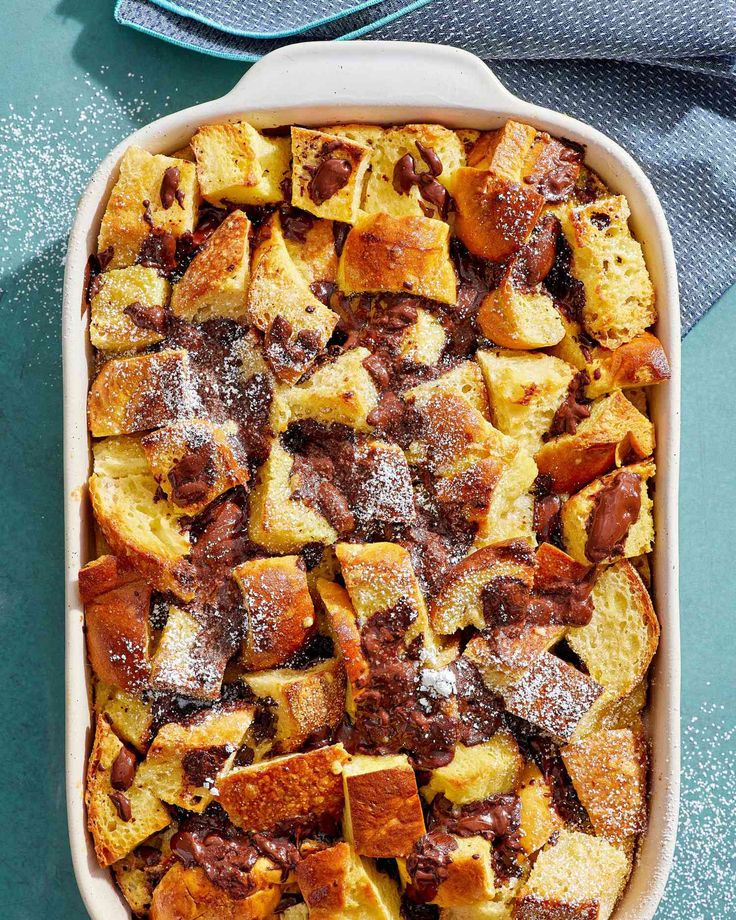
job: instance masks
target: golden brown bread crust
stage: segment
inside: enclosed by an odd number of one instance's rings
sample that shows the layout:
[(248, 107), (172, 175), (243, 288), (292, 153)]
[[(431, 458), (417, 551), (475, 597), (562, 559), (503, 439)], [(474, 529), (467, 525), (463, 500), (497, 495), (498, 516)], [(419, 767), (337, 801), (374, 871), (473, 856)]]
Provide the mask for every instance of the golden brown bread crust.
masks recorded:
[(281, 898), (281, 889), (277, 882), (280, 875), (280, 869), (270, 873), (262, 872), (254, 891), (243, 898), (232, 898), (227, 890), (210, 881), (203, 869), (198, 867), (186, 868), (178, 861), (169, 870), (154, 891), (150, 914), (151, 920), (267, 920), (271, 917)]
[(352, 711), (357, 697), (366, 684), (368, 673), (368, 665), (361, 646), (361, 637), (357, 622), (356, 613), (347, 591), (340, 585), (320, 578), (317, 583), (317, 589), (325, 609), (328, 627), (334, 643), (336, 652), (344, 664), (349, 687), (348, 710)]
[(455, 177), (454, 194), (457, 211), (455, 230), (458, 236), (471, 253), (494, 262), (502, 262), (517, 252), (528, 239), (544, 205), (544, 200), (540, 194), (530, 187), (505, 178), (488, 171), (467, 167), (459, 169)]
[(444, 222), (424, 217), (392, 217), (380, 212), (359, 218), (349, 233), (340, 259), (337, 278), (340, 288), (347, 293), (366, 292), (392, 292), (430, 298), (446, 304), (454, 304), (457, 298), (455, 275), (449, 256), (449, 228)]
[(122, 557), (110, 554), (106, 554), (86, 564), (79, 572), (79, 591), (82, 602), (87, 603), (95, 599), (98, 595), (103, 594), (121, 587), (129, 582), (139, 580), (139, 575), (127, 560)]
[(349, 759), (342, 745), (338, 744), (299, 754), (286, 755), (258, 764), (233, 770), (220, 784), (220, 802), (232, 821), (239, 826), (254, 830), (266, 830), (299, 817), (315, 815), (339, 816), (345, 803), (341, 774), (343, 766)]
[(149, 610), (152, 592), (151, 585), (140, 578), (99, 594), (85, 604), (86, 637), (89, 660), (98, 679), (129, 692), (140, 692), (150, 684), (149, 630)]

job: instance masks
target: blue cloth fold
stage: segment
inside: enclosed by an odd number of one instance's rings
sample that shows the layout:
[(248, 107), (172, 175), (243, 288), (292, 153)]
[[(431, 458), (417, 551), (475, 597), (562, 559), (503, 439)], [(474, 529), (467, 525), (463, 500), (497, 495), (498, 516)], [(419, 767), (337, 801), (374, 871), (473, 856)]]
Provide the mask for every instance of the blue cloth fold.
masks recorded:
[[(465, 48), (485, 59), (512, 92), (530, 101), (567, 112), (603, 130), (632, 153), (652, 179), (666, 211), (674, 239), (680, 275), (683, 333), (687, 332), (736, 278), (736, 3), (732, 0), (469, 0), (415, 0), (386, 0), (350, 13), (351, 2), (319, 3), (315, 0), (299, 5), (303, 24), (318, 9), (324, 12), (341, 10), (337, 17), (306, 29), (295, 39), (252, 39), (226, 32), (156, 4), (173, 0), (118, 0), (114, 14), (119, 22), (181, 46), (222, 57), (252, 62), (280, 45), (302, 40), (366, 38), (440, 42)], [(260, 18), (242, 19), (257, 6), (243, 0), (239, 22), (267, 24), (266, 15), (274, 17), (269, 30), (276, 34), (287, 21), (281, 5), (258, 5)], [(227, 5), (227, 0), (174, 0), (197, 9), (202, 16)]]

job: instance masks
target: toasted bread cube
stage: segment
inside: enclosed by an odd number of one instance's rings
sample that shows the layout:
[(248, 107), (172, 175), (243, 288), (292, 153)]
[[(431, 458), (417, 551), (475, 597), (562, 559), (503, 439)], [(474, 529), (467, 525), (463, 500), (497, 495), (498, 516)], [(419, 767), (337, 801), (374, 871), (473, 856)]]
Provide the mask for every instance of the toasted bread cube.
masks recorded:
[(190, 142), (196, 158), (196, 169), (203, 198), (219, 207), (228, 203), (258, 205), (282, 201), (284, 197), (282, 183), (290, 174), (291, 144), (288, 137), (264, 137), (245, 121), (232, 124), (206, 125), (200, 128)]
[(112, 865), (111, 870), (116, 882), (132, 912), (134, 917), (148, 916), (151, 905), (153, 890), (164, 876), (175, 859), (170, 851), (170, 840), (177, 829), (176, 823), (172, 823), (168, 828), (148, 839), (142, 853), (140, 847)]
[(300, 225), (300, 233), (285, 235), (285, 244), (293, 262), (303, 277), (310, 286), (315, 284), (334, 283), (336, 278), (338, 260), (335, 245), (335, 225), (332, 221), (313, 219)]
[[(579, 562), (583, 564), (609, 562), (621, 557), (625, 558), (638, 556), (651, 550), (654, 538), (654, 527), (652, 515), (653, 502), (648, 492), (647, 481), (656, 474), (654, 462), (650, 460), (614, 472), (592, 482), (565, 502), (561, 511), (562, 536), (566, 551)], [(597, 507), (602, 492), (613, 485), (622, 473), (631, 474), (638, 479), (640, 502), (639, 512), (626, 531), (623, 540), (616, 543), (606, 557), (590, 559), (587, 555), (593, 513)]]
[(427, 611), (423, 595), (416, 577), (408, 550), (398, 544), (385, 542), (367, 544), (337, 543), (336, 550), (346, 587), (361, 627), (375, 614), (388, 610), (401, 602), (409, 604), (417, 614), (407, 633), (406, 642), (410, 642), (417, 634), (428, 631)]
[(501, 262), (513, 255), (527, 242), (544, 205), (544, 198), (531, 187), (508, 179), (489, 171), (467, 167), (457, 170), (454, 186), (454, 195), (457, 213), (455, 228), (458, 237), (471, 253), (494, 262)]
[(628, 342), (611, 349), (596, 345), (592, 347), (581, 339), (582, 331), (580, 325), (563, 318), (566, 332), (564, 338), (549, 352), (581, 370), (585, 370), (589, 381), (585, 387), (585, 394), (588, 398), (593, 399), (617, 389), (626, 389), (650, 386), (670, 379), (670, 367), (661, 342), (649, 332), (642, 332)]
[(310, 854), (298, 863), (296, 872), (299, 888), (309, 909), (309, 920), (399, 920), (400, 914), (399, 892), (392, 880), (378, 871), (371, 861), (360, 858), (348, 843), (340, 842), (333, 846)]
[(329, 134), (348, 139), (372, 149), (376, 147), (382, 139), (385, 133), (386, 129), (378, 125), (368, 124), (349, 123), (327, 126), (322, 126), (319, 130)]
[(631, 693), (644, 677), (658, 645), (660, 628), (648, 593), (634, 567), (625, 559), (604, 569), (597, 578), (592, 590), (593, 616), (588, 625), (569, 629), (566, 638), (569, 644), (585, 663), (592, 677), (605, 688), (609, 697), (615, 699)]
[[(85, 621), (88, 657), (98, 679), (132, 693), (139, 692), (148, 687), (150, 678), (149, 631), (149, 612), (152, 590), (151, 585), (142, 579), (131, 581), (127, 571), (121, 583), (85, 602)], [(85, 582), (80, 573), (80, 583)]]
[(512, 920), (513, 904), (507, 900), (498, 900), (496, 901), (487, 901), (463, 907), (444, 908), (440, 910), (440, 920)]
[(563, 231), (572, 251), (571, 273), (584, 284), (585, 300), (582, 317), (586, 331), (604, 347), (614, 348), (631, 340), (656, 321), (657, 316), (653, 286), (647, 270), (641, 246), (632, 236), (628, 224), (630, 210), (625, 197), (620, 194), (579, 207), (569, 206), (560, 214)]
[(434, 629), (441, 634), (450, 635), (469, 626), (482, 630), (486, 627), (483, 608), (483, 590), (495, 578), (513, 578), (531, 585), (534, 567), (533, 550), (528, 544), (518, 542), (503, 546), (491, 546), (473, 552), (452, 567), (444, 577), (439, 590), (432, 599), (430, 607), (430, 620)]
[[(108, 268), (116, 269), (134, 265), (142, 244), (152, 230), (167, 231), (177, 237), (194, 229), (199, 201), (199, 192), (195, 167), (187, 161), (162, 155), (153, 155), (139, 147), (131, 146), (126, 151), (120, 163), (118, 180), (112, 190), (101, 225), (98, 240), (98, 249), (101, 253), (112, 246), (112, 255)], [(162, 192), (166, 184), (165, 175), (173, 179), (174, 174), (168, 170), (178, 170), (178, 178), (174, 198), (170, 203), (162, 199)]]
[(96, 714), (105, 718), (112, 726), (117, 736), (140, 752), (145, 752), (150, 742), (153, 719), (151, 702), (145, 700), (139, 695), (132, 694), (112, 685), (96, 681), (94, 693), (94, 706)]
[(232, 821), (244, 829), (257, 831), (270, 829), (292, 819), (309, 815), (339, 817), (344, 805), (341, 771), (350, 758), (341, 744), (313, 749), (309, 752), (286, 755), (248, 766), (233, 769), (219, 784), (220, 802)]
[(477, 549), (506, 542), (519, 540), (531, 542), (535, 540), (533, 524), (533, 498), (529, 491), (537, 477), (538, 471), (534, 459), (523, 449), (519, 449), (513, 458), (502, 471), (493, 491), (487, 508), (478, 521), (474, 546)]
[[(554, 846), (548, 846), (539, 855), (517, 903), (514, 915), (515, 920), (545, 920), (549, 917), (563, 917), (562, 908), (568, 908), (567, 916), (598, 920), (608, 920), (626, 881), (630, 868), (626, 854), (603, 839), (576, 832), (562, 830)], [(549, 914), (540, 911), (539, 902), (549, 902), (559, 912)], [(597, 913), (589, 905), (583, 913), (575, 913), (577, 904), (590, 905), (595, 902)]]
[(519, 680), (541, 654), (547, 651), (563, 637), (565, 627), (555, 626), (527, 626), (520, 630), (513, 625), (509, 627), (498, 627), (470, 639), (463, 654), (478, 668), (486, 684), (492, 688), (498, 690)]
[(359, 214), (365, 175), (371, 160), (371, 149), (353, 141), (320, 131), (292, 126), (291, 131), (292, 159), (292, 205), (320, 217), (353, 224)]
[(234, 425), (217, 426), (204, 419), (194, 419), (190, 421), (178, 422), (161, 428), (140, 439), (154, 477), (170, 502), (194, 516), (220, 495), (237, 485), (246, 483), (249, 478), (247, 459), (233, 435)]
[(372, 378), (363, 363), (370, 354), (367, 348), (359, 347), (344, 352), (333, 361), (322, 365), (303, 383), (289, 389), (284, 397), (289, 407), (292, 421), (305, 418), (312, 418), (325, 424), (343, 424), (362, 432), (371, 429), (366, 418), (378, 403), (378, 392)]
[(479, 835), (472, 837), (453, 837), (457, 847), (450, 854), (450, 860), (447, 866), (447, 876), (440, 883), (436, 897), (431, 902), (441, 907), (456, 907), (471, 904), (481, 904), (496, 897), (496, 881), (491, 859), (491, 843)]
[(282, 913), (280, 920), (309, 920), (309, 910), (307, 906), (304, 902), (300, 902), (289, 907)]
[(338, 266), (337, 282), (340, 288), (346, 293), (375, 292), (393, 292), (423, 297), (453, 305), (457, 300), (456, 277), (449, 253), (449, 226), (443, 222), (424, 217), (393, 217), (383, 213), (360, 216), (347, 236)]
[(467, 166), (482, 170), (488, 170), (513, 182), (521, 182), (525, 175), (526, 165), (538, 134), (537, 130), (529, 125), (511, 120), (507, 120), (503, 127), (495, 131), (481, 133), (468, 153)]
[(337, 583), (320, 578), (317, 582), (317, 589), (325, 609), (327, 625), (337, 653), (345, 668), (347, 680), (346, 710), (351, 715), (355, 715), (355, 701), (367, 683), (369, 667), (361, 646), (361, 637), (357, 622), (357, 616), (347, 591)]
[(642, 738), (627, 729), (600, 731), (562, 749), (562, 757), (579, 798), (589, 816), (595, 832), (615, 844), (624, 844), (626, 838), (642, 832), (646, 823), (646, 791), (647, 765), (646, 746)]
[(520, 843), (525, 853), (530, 855), (543, 847), (550, 839), (554, 833), (563, 827), (563, 822), (552, 804), (552, 792), (538, 768), (533, 764), (527, 764), (522, 773), (518, 793), (521, 808)]
[(108, 552), (91, 561), (80, 569), (78, 579), (79, 594), (81, 601), (85, 604), (90, 603), (100, 596), (122, 587), (127, 584), (141, 580), (135, 569), (125, 558), (111, 554), (108, 548)]
[(229, 771), (253, 718), (254, 707), (242, 705), (238, 707), (212, 708), (194, 717), (185, 724), (169, 723), (162, 726), (156, 735), (139, 770), (141, 779), (162, 801), (200, 814), (210, 802), (218, 780)]
[(243, 679), (257, 696), (274, 700), (278, 703), (276, 712), (277, 718), (272, 750), (277, 753), (290, 753), (299, 749), (309, 737), (329, 729), (334, 730), (342, 719), (345, 707), (346, 684), (344, 667), (338, 659), (329, 659), (305, 670), (279, 669), (243, 674)]
[(170, 284), (156, 269), (139, 265), (132, 265), (124, 268), (110, 270), (101, 275), (96, 291), (91, 300), (91, 311), (89, 332), (91, 344), (102, 351), (117, 352), (142, 349), (162, 341), (162, 332), (139, 326), (125, 311), (129, 306), (139, 304), (146, 308), (163, 312), (169, 302)]
[(415, 183), (404, 193), (397, 188), (394, 178), (397, 163), (408, 154), (414, 159), (414, 173), (433, 175), (429, 164), (424, 158), (418, 145), (433, 152), (441, 164), (442, 170), (435, 178), (439, 184), (452, 191), (455, 173), (466, 162), (463, 144), (455, 133), (442, 126), (433, 124), (416, 124), (395, 127), (385, 130), (376, 138), (363, 208), (370, 213), (382, 212), (395, 216), (428, 216), (444, 218), (444, 209), (440, 208), (443, 213), (438, 213), (436, 201), (423, 198)]
[(569, 742), (597, 699), (605, 689), (592, 678), (577, 670), (549, 652), (542, 652), (518, 681), (501, 688), (506, 709), (513, 714), (528, 721), (562, 741)]
[(417, 321), (407, 328), (401, 336), (399, 350), (402, 359), (413, 364), (432, 366), (437, 364), (445, 347), (447, 336), (441, 322), (434, 314), (422, 308), (417, 308)]
[(280, 884), (281, 870), (270, 861), (262, 858), (258, 860), (247, 876), (250, 887), (248, 894), (243, 897), (235, 897), (224, 887), (210, 880), (204, 869), (195, 865), (189, 869), (176, 860), (153, 892), (150, 914), (150, 920), (270, 920), (281, 899), (282, 889)]
[(253, 255), (250, 284), (247, 297), (246, 315), (250, 323), (265, 334), (265, 355), (278, 379), (294, 382), (311, 364), (316, 356), (326, 346), (339, 317), (317, 298), (293, 261), (286, 246), (278, 215), (274, 215), (260, 231), (260, 238)]
[(111, 771), (124, 746), (114, 733), (108, 722), (102, 717), (98, 717), (94, 743), (88, 766), (85, 800), (88, 814), (88, 827), (93, 837), (97, 859), (102, 867), (106, 867), (122, 858), (147, 838), (168, 825), (171, 819), (167, 810), (150, 788), (142, 784), (136, 772), (131, 785), (124, 791), (112, 787)]
[(454, 759), (445, 766), (432, 770), (429, 782), (421, 788), (421, 794), (429, 803), (440, 793), (455, 804), (465, 804), (486, 799), (494, 795), (511, 792), (515, 789), (523, 766), (523, 762), (515, 739), (510, 733), (500, 732), (487, 741), (470, 747), (460, 744), (456, 746)]
[(479, 327), (485, 336), (496, 344), (511, 349), (536, 349), (555, 345), (564, 337), (564, 328), (559, 312), (549, 294), (539, 285), (533, 289), (518, 288), (514, 285), (511, 274), (507, 273), (497, 288), (484, 297), (477, 318)]
[(576, 369), (564, 361), (545, 354), (522, 354), (505, 351), (479, 351), (476, 356), (483, 373), (488, 391), (493, 424), (498, 429), (518, 441), (529, 453), (534, 454), (543, 446), (543, 435), (549, 430), (557, 410), (566, 397), (569, 387), (576, 375)]
[(296, 488), (292, 481), (293, 458), (276, 439), (272, 445), (269, 456), (257, 474), (250, 498), (249, 532), (251, 540), (261, 545), (271, 553), (291, 553), (299, 551), (307, 543), (333, 544), (338, 538), (337, 532), (322, 515), (292, 496)]
[(425, 824), (414, 772), (406, 756), (374, 756), (356, 755), (343, 769), (345, 802), (344, 835), (359, 855), (376, 858), (404, 857), (410, 853), (414, 844), (425, 832)]
[(234, 650), (223, 618), (215, 616), (209, 617), (202, 611), (191, 611), (171, 606), (166, 624), (153, 657), (151, 682), (154, 689), (204, 699), (218, 699), (226, 665)]
[(624, 463), (646, 458), (653, 453), (655, 441), (654, 426), (619, 390), (595, 401), (591, 406), (590, 416), (582, 421), (574, 434), (563, 434), (548, 441), (534, 457), (540, 472), (549, 476), (555, 492), (575, 492), (595, 478)]
[(405, 391), (404, 398), (408, 401), (412, 400), (422, 406), (433, 396), (449, 396), (463, 401), (487, 420), (490, 418), (489, 413), (488, 394), (481, 369), (476, 362), (471, 360), (461, 362), (435, 379), (427, 381)]
[(255, 671), (282, 665), (301, 647), (313, 631), (315, 620), (314, 606), (310, 594), (305, 570), (300, 564), (300, 557), (293, 555), (246, 561), (233, 570), (233, 576), (241, 590), (248, 615), (242, 653), (244, 666)]
[(181, 512), (167, 502), (156, 500), (158, 486), (150, 471), (138, 439), (134, 437), (107, 438), (94, 445), (94, 471), (88, 483), (95, 517), (110, 545), (116, 553), (128, 559), (142, 575), (160, 591), (171, 591), (184, 600), (190, 600), (193, 595), (193, 570), (187, 558), (190, 548), (188, 535), (182, 532), (180, 522)]
[(245, 304), (249, 275), (249, 238), (250, 222), (244, 212), (236, 210), (225, 219), (195, 256), (179, 282), (174, 285), (171, 297), (171, 311), (187, 321), (200, 323), (217, 317), (228, 318), (243, 322), (246, 314)]
[(88, 398), (88, 416), (90, 431), (94, 437), (127, 434), (148, 430), (190, 416), (196, 404), (196, 396), (190, 377), (189, 359), (186, 351), (177, 349), (125, 358), (109, 360), (102, 368), (93, 383)]

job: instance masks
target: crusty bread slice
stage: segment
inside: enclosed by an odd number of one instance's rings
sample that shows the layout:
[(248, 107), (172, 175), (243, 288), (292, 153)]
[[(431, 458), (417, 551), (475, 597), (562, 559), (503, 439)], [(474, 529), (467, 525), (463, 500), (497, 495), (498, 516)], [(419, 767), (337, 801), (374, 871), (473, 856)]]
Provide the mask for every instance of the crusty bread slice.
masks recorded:
[(184, 723), (167, 723), (160, 728), (149, 748), (145, 760), (139, 767), (139, 777), (162, 801), (200, 814), (211, 800), (219, 778), (227, 774), (252, 722), (254, 711), (252, 706), (241, 705), (207, 710)]
[(568, 205), (560, 215), (563, 232), (572, 251), (571, 272), (585, 287), (585, 302), (582, 312), (583, 323), (588, 333), (603, 346), (612, 348), (630, 341), (654, 322), (657, 316), (653, 286), (645, 263), (641, 245), (633, 238), (628, 225), (630, 210), (625, 197), (619, 194), (581, 206)]
[(331, 362), (321, 365), (306, 381), (287, 390), (284, 396), (292, 421), (309, 417), (325, 424), (343, 424), (360, 431), (367, 431), (371, 428), (366, 418), (378, 403), (378, 392), (371, 376), (363, 363), (370, 355), (370, 351), (362, 346), (344, 352)]
[[(429, 206), (433, 217), (437, 215), (429, 202), (423, 199), (415, 183), (406, 193), (398, 191), (394, 183), (394, 171), (398, 162), (408, 154), (414, 159), (414, 171), (421, 174), (429, 169), (421, 154), (418, 144), (433, 151), (442, 165), (442, 170), (435, 179), (451, 192), (457, 169), (465, 163), (465, 154), (463, 144), (454, 132), (442, 126), (433, 124), (413, 124), (388, 128), (363, 139), (365, 143), (372, 143), (373, 149), (371, 172), (368, 177), (363, 206), (368, 213), (382, 212), (394, 216), (427, 216)], [(344, 127), (334, 130), (339, 133)], [(361, 139), (358, 133), (354, 139)]]
[(342, 744), (318, 748), (308, 752), (281, 756), (248, 766), (234, 768), (219, 784), (221, 805), (235, 824), (249, 830), (265, 830), (299, 817), (325, 815), (337, 818), (342, 814), (344, 799), (341, 771), (349, 759)]
[(132, 305), (140, 305), (146, 309), (160, 311), (161, 316), (169, 301), (170, 291), (169, 282), (155, 268), (138, 265), (132, 265), (124, 268), (109, 270), (100, 275), (91, 302), (89, 334), (91, 345), (104, 352), (136, 351), (159, 342), (164, 338), (162, 332), (137, 325), (125, 309)]
[(591, 406), (590, 416), (582, 421), (574, 434), (563, 434), (550, 440), (536, 453), (535, 458), (539, 471), (549, 477), (555, 492), (574, 492), (597, 477), (626, 462), (646, 458), (653, 453), (655, 441), (654, 427), (651, 421), (634, 407), (622, 392), (617, 391), (595, 401)]
[(171, 309), (174, 314), (188, 321), (201, 323), (214, 318), (227, 318), (243, 322), (245, 318), (245, 305), (249, 274), (249, 242), (250, 222), (244, 212), (236, 209), (225, 219), (197, 253), (180, 280), (173, 287), (171, 298)]
[(530, 491), (537, 477), (538, 471), (535, 461), (521, 446), (511, 460), (502, 470), (491, 495), (489, 505), (476, 521), (477, 528), (473, 546), (476, 550), (485, 547), (518, 540), (533, 543), (537, 542), (533, 524), (534, 500)]
[(562, 749), (562, 757), (579, 798), (589, 817), (596, 833), (614, 844), (624, 845), (626, 838), (643, 832), (646, 822), (647, 752), (644, 740), (629, 729), (608, 730), (596, 732)]
[(94, 743), (88, 766), (85, 800), (88, 817), (88, 827), (93, 837), (97, 859), (101, 866), (106, 867), (125, 856), (148, 837), (167, 826), (171, 819), (168, 811), (151, 789), (142, 783), (136, 772), (131, 785), (124, 791), (114, 788), (111, 781), (111, 770), (124, 747), (104, 717), (98, 717)]
[(281, 870), (269, 860), (260, 858), (248, 873), (248, 880), (252, 888), (245, 897), (234, 898), (226, 888), (211, 881), (204, 869), (197, 866), (186, 868), (183, 863), (175, 861), (153, 892), (150, 920), (271, 920), (281, 898), (282, 888), (280, 884)]
[(563, 828), (563, 822), (553, 805), (551, 788), (546, 782), (537, 766), (529, 762), (524, 767), (519, 782), (518, 794), (521, 808), (520, 843), (527, 856), (535, 853), (549, 841), (553, 834)]
[(465, 649), (464, 654), (480, 671), (486, 684), (490, 687), (497, 690), (518, 681), (542, 653), (546, 652), (561, 639), (564, 633), (564, 627), (552, 625), (526, 627), (519, 630), (512, 626), (508, 628), (497, 628), (486, 634), (472, 636)]
[(544, 198), (529, 185), (508, 179), (491, 171), (464, 166), (456, 171), (453, 192), (456, 208), (455, 233), (471, 253), (494, 262), (502, 262), (514, 255), (529, 238), (544, 205)]
[(317, 283), (326, 284), (335, 283), (338, 260), (335, 245), (335, 225), (332, 221), (315, 219), (301, 227), (299, 234), (290, 234), (285, 239), (285, 244), (293, 262), (305, 280), (310, 286)]
[(347, 236), (338, 266), (337, 281), (341, 290), (347, 293), (393, 292), (427, 298), (448, 304), (454, 304), (457, 299), (456, 275), (449, 253), (449, 226), (443, 221), (425, 217), (409, 216), (393, 217), (385, 213), (363, 214), (358, 218)]
[(481, 369), (475, 361), (468, 360), (458, 363), (451, 369), (446, 371), (435, 379), (426, 381), (405, 391), (403, 398), (420, 406), (426, 404), (433, 396), (446, 396), (461, 400), (478, 413), (486, 420), (490, 419), (488, 394)]
[(276, 212), (260, 230), (258, 243), (253, 252), (250, 281), (246, 304), (246, 315), (249, 322), (265, 334), (265, 355), (278, 379), (294, 382), (312, 363), (316, 355), (324, 348), (338, 321), (338, 316), (316, 297), (292, 259), (286, 246), (279, 216)]
[(400, 340), (399, 352), (403, 360), (412, 364), (431, 366), (436, 365), (440, 358), (446, 343), (447, 337), (444, 327), (436, 315), (425, 309), (418, 307), (416, 321), (407, 327), (402, 334)]
[(187, 557), (190, 547), (188, 535), (182, 532), (180, 521), (182, 512), (166, 501), (157, 501), (157, 484), (151, 473), (139, 440), (134, 437), (108, 438), (94, 445), (94, 471), (89, 481), (89, 488), (96, 520), (113, 550), (130, 561), (140, 573), (159, 590), (172, 592), (185, 601), (193, 597), (193, 572)]
[(486, 626), (483, 608), (483, 590), (494, 578), (511, 577), (532, 584), (534, 566), (533, 549), (528, 543), (520, 542), (487, 547), (474, 551), (451, 568), (444, 577), (439, 589), (432, 599), (429, 614), (433, 628), (440, 634), (450, 635), (468, 626), (481, 630)]
[(628, 342), (611, 349), (583, 340), (581, 325), (563, 316), (562, 320), (565, 327), (565, 337), (551, 349), (550, 353), (587, 372), (588, 380), (584, 392), (588, 398), (593, 399), (617, 389), (624, 389), (649, 386), (665, 381), (670, 378), (670, 367), (662, 345), (658, 338), (649, 332), (641, 332)]
[(245, 122), (201, 126), (190, 141), (196, 159), (196, 169), (203, 198), (216, 205), (223, 206), (228, 202), (239, 204), (260, 205), (282, 201), (284, 197), (282, 183), (290, 175), (291, 145), (289, 137), (265, 137)]
[(374, 858), (404, 857), (410, 853), (414, 844), (425, 832), (425, 824), (414, 771), (405, 755), (385, 756), (356, 755), (343, 769), (345, 812), (343, 823), (344, 836), (359, 855)]
[(170, 849), (170, 839), (177, 830), (178, 824), (172, 823), (169, 827), (147, 840), (142, 852), (139, 847), (111, 866), (115, 880), (132, 912), (134, 917), (147, 917), (151, 906), (153, 891), (175, 860)]
[(620, 698), (632, 692), (644, 677), (658, 645), (660, 628), (650, 597), (634, 567), (624, 559), (606, 568), (599, 574), (592, 591), (593, 617), (588, 625), (569, 629), (565, 639), (586, 665), (592, 677), (604, 687), (610, 700)]
[[(291, 131), (292, 163), (292, 191), (291, 204), (318, 217), (352, 224), (358, 216), (363, 195), (365, 174), (371, 163), (372, 149), (352, 140), (322, 131), (292, 126)], [(335, 164), (328, 161), (346, 164), (344, 183), (341, 187), (335, 187), (327, 171)], [(323, 175), (328, 177), (322, 185), (320, 181)]]
[(521, 182), (524, 177), (527, 160), (534, 146), (538, 132), (530, 125), (508, 120), (501, 129), (481, 133), (468, 153), (467, 162), (468, 166), (478, 169), (491, 171), (512, 181)]
[(248, 560), (233, 569), (233, 576), (241, 590), (248, 615), (242, 653), (244, 667), (256, 671), (283, 665), (304, 643), (314, 630), (315, 614), (305, 571), (297, 555)]
[(249, 518), (249, 534), (251, 539), (271, 553), (284, 554), (296, 552), (309, 543), (333, 544), (338, 538), (337, 532), (321, 514), (294, 497), (298, 477), (292, 477), (293, 458), (282, 446), (276, 438), (272, 443), (269, 456), (256, 475), (254, 485), (250, 495)]
[(496, 881), (491, 858), (492, 853), (490, 841), (480, 836), (452, 837), (457, 847), (450, 854), (450, 860), (447, 866), (447, 874), (438, 887), (437, 894), (432, 902), (440, 907), (459, 907), (491, 901), (497, 896)]
[(368, 664), (362, 649), (360, 632), (357, 621), (357, 616), (347, 591), (340, 584), (319, 577), (316, 587), (325, 609), (327, 627), (332, 638), (336, 652), (345, 667), (347, 682), (346, 710), (350, 715), (355, 715), (355, 703), (367, 680), (368, 674)]
[(506, 351), (477, 351), (476, 358), (483, 373), (489, 396), (492, 422), (503, 433), (515, 438), (531, 455), (535, 454), (543, 445), (543, 435), (549, 431), (556, 412), (567, 395), (568, 390), (576, 375), (576, 369), (564, 361), (542, 353), (522, 354)]
[(94, 708), (96, 716), (103, 716), (111, 725), (116, 735), (122, 740), (143, 754), (147, 750), (151, 740), (153, 723), (152, 702), (137, 694), (132, 694), (119, 688), (101, 681), (96, 681), (94, 691)]
[(564, 336), (564, 327), (558, 310), (549, 294), (539, 285), (530, 289), (516, 287), (510, 269), (496, 288), (484, 297), (477, 316), (478, 324), (484, 336), (497, 345), (510, 349), (520, 350), (545, 348), (556, 345)]
[(191, 416), (198, 407), (198, 399), (191, 380), (188, 354), (185, 350), (175, 349), (123, 358), (112, 359), (105, 363), (91, 386), (88, 398), (88, 419), (90, 431), (94, 437), (127, 434), (144, 431)]
[[(562, 536), (566, 551), (575, 559), (583, 564), (593, 562), (611, 562), (615, 558), (633, 557), (650, 552), (654, 541), (653, 502), (648, 489), (648, 480), (655, 475), (655, 464), (651, 459), (640, 463), (622, 468), (593, 481), (566, 501), (562, 506), (560, 518), (562, 527)], [(629, 527), (620, 551), (603, 559), (589, 560), (585, 552), (591, 524), (591, 517), (601, 492), (613, 483), (620, 472), (628, 472), (638, 477), (641, 504), (638, 516)]]
[(301, 748), (309, 737), (336, 729), (342, 718), (345, 708), (346, 687), (345, 670), (341, 662), (335, 658), (331, 658), (303, 670), (284, 668), (254, 672), (243, 675), (242, 679), (257, 696), (275, 702), (276, 726), (270, 749), (276, 753), (291, 753)]
[[(114, 269), (130, 266), (135, 262), (145, 238), (154, 230), (172, 233), (176, 238), (194, 229), (199, 201), (199, 189), (194, 165), (184, 160), (162, 155), (154, 155), (139, 147), (131, 146), (125, 152), (119, 165), (119, 175), (110, 195), (101, 223), (98, 244), (98, 252), (113, 248), (108, 267)], [(178, 170), (177, 194), (170, 203), (162, 201), (162, 187), (167, 170)]]
[[(565, 916), (560, 910), (568, 908), (567, 916), (598, 920), (608, 920), (625, 884), (630, 868), (626, 854), (603, 839), (576, 832), (562, 830), (555, 845), (548, 845), (538, 856), (515, 908), (514, 920), (544, 920), (548, 918)], [(576, 904), (590, 905), (582, 914), (575, 913)], [(540, 909), (547, 902), (549, 910), (556, 909), (557, 913), (545, 913)]]
[(456, 746), (454, 759), (445, 766), (432, 770), (428, 781), (421, 789), (422, 796), (430, 803), (437, 795), (443, 795), (455, 804), (464, 804), (485, 799), (494, 795), (512, 792), (516, 787), (524, 764), (516, 741), (511, 733), (501, 732), (481, 744), (468, 747), (460, 744)]
[(341, 842), (331, 847), (315, 851), (299, 862), (296, 871), (299, 888), (309, 909), (309, 920), (400, 920), (399, 892), (394, 882), (387, 876), (377, 870), (371, 860), (360, 858), (348, 843)]

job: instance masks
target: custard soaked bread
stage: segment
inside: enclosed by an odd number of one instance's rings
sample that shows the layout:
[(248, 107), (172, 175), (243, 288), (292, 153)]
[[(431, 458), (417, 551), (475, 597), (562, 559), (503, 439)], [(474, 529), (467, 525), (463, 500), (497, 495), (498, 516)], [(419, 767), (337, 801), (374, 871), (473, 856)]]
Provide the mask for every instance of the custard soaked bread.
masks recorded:
[(642, 248), (628, 226), (629, 207), (586, 166), (582, 148), (516, 121), (483, 131), (430, 124), (284, 126), (268, 131), (244, 121), (204, 126), (172, 157), (129, 149), (103, 218), (87, 294), (95, 371), (88, 402), (94, 469), (88, 483), (99, 549), (78, 575), (94, 689), (95, 731), (85, 791), (89, 826), (100, 865), (109, 867), (134, 916), (162, 920), (555, 920), (608, 920), (624, 888), (647, 817), (648, 748), (642, 715), (659, 628), (649, 591), (655, 530), (655, 434), (645, 389), (669, 378), (667, 358), (653, 331), (657, 307)]

